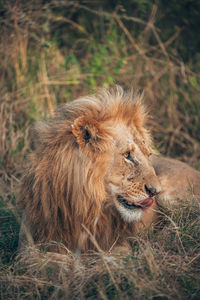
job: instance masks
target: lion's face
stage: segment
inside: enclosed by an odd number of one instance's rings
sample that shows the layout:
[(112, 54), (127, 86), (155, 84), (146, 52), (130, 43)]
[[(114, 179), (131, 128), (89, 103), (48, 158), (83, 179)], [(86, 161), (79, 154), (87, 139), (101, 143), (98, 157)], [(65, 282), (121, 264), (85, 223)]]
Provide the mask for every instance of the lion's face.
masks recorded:
[(113, 138), (113, 145), (112, 154), (113, 158), (108, 170), (106, 184), (107, 184), (109, 193), (113, 195), (115, 205), (124, 220), (130, 222), (140, 219), (144, 210), (148, 209), (153, 204), (153, 196), (160, 192), (161, 189), (150, 160), (151, 153), (151, 149), (144, 137), (143, 139), (137, 130), (133, 128), (129, 128), (123, 124), (115, 126), (115, 134)]
[(104, 188), (107, 194), (108, 201), (112, 201), (124, 220), (124, 221), (129, 222), (140, 219), (144, 210), (150, 208), (154, 201), (153, 197), (160, 192), (161, 188), (150, 160), (151, 152), (151, 147), (148, 138), (148, 134), (142, 136), (138, 129), (134, 126), (128, 126), (124, 123), (106, 122), (103, 124), (98, 123), (97, 121), (84, 118), (78, 118), (73, 127), (73, 132), (77, 139), (81, 152), (86, 155), (85, 159), (93, 159), (93, 165), (98, 164), (95, 171), (98, 172), (99, 165), (104, 168), (98, 177), (104, 177)]

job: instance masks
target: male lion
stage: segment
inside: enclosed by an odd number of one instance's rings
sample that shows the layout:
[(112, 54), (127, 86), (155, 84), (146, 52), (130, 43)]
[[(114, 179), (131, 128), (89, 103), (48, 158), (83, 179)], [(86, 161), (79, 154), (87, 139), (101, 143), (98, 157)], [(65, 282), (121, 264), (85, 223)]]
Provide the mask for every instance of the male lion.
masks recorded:
[[(171, 201), (171, 194), (174, 202), (179, 195), (179, 192), (170, 194), (171, 187), (165, 185), (167, 180), (173, 180), (171, 175), (175, 174), (176, 182), (178, 178), (177, 173), (180, 168), (183, 178), (182, 168), (188, 177), (188, 183), (194, 184), (199, 194), (198, 182), (200, 178), (200, 174), (182, 163), (178, 163), (153, 156), (150, 134), (145, 127), (146, 115), (141, 96), (130, 91), (125, 93), (119, 86), (112, 90), (103, 90), (95, 96), (80, 98), (59, 108), (55, 113), (54, 117), (48, 121), (40, 122), (35, 126), (35, 137), (34, 141), (35, 149), (29, 158), (29, 165), (21, 184), (18, 201), (19, 206), (24, 210), (25, 226), (29, 229), (34, 241), (43, 243), (50, 241), (62, 242), (67, 249), (85, 251), (96, 248), (96, 244), (103, 250), (107, 251), (115, 245), (124, 245), (129, 237), (133, 236), (141, 226), (148, 227), (157, 217), (157, 205), (154, 199), (156, 195), (162, 202), (167, 203)], [(180, 183), (181, 199), (185, 197), (188, 186), (182, 179)], [(64, 251), (59, 248), (55, 250), (60, 252)]]

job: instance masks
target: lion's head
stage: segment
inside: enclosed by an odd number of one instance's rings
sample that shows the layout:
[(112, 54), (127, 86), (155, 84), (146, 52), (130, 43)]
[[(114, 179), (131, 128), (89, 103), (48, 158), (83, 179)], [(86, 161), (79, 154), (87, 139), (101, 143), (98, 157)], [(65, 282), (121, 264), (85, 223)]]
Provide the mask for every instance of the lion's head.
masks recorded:
[(78, 247), (84, 250), (91, 248), (91, 243), (88, 237), (88, 232), (94, 235), (102, 249), (108, 249), (127, 222), (130, 232), (135, 220), (140, 220), (143, 212), (151, 207), (154, 195), (160, 192), (160, 186), (150, 161), (150, 156), (152, 152), (150, 135), (145, 128), (146, 113), (141, 100), (141, 96), (135, 94), (131, 91), (126, 93), (119, 87), (113, 90), (103, 90), (95, 96), (81, 98), (59, 108), (52, 119), (46, 122), (39, 122), (35, 128), (35, 149), (30, 158), (29, 168), (22, 181), (18, 202), (25, 210), (34, 240), (44, 242), (51, 240), (62, 241), (68, 248), (73, 249)]

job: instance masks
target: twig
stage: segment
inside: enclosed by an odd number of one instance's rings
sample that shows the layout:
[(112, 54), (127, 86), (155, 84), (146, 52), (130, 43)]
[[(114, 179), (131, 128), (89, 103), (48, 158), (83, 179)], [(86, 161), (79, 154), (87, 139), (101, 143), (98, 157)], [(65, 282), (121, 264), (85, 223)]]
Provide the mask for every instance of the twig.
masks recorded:
[(181, 28), (178, 28), (176, 32), (175, 31), (174, 35), (171, 36), (164, 44), (165, 48), (169, 47), (169, 46), (178, 36), (182, 30)]
[(133, 38), (132, 36), (123, 23), (120, 18), (116, 13), (114, 16), (114, 18), (115, 18), (119, 25), (122, 29), (128, 38), (132, 45), (141, 56), (146, 60), (148, 60), (148, 59), (144, 53), (144, 51), (142, 51), (136, 42)]
[(88, 33), (84, 27), (78, 24), (70, 19), (69, 19), (65, 17), (59, 16), (57, 17), (52, 17), (52, 20), (56, 22), (63, 22), (71, 24), (71, 25), (80, 31), (88, 35)]
[(92, 242), (97, 249), (102, 259), (109, 274), (112, 280), (117, 292), (119, 297), (120, 297), (119, 299), (121, 298), (120, 295), (120, 290), (111, 271), (104, 257), (102, 249), (100, 248), (95, 238), (92, 234), (84, 224), (82, 224), (82, 226), (89, 236)]
[(200, 257), (200, 253), (198, 253), (195, 257), (186, 264), (187, 266), (194, 262), (196, 259)]
[(179, 228), (176, 224), (172, 219), (172, 218), (163, 212), (159, 210), (153, 210), (159, 213), (160, 214), (164, 215), (171, 223), (174, 227), (176, 233), (182, 249), (186, 257), (187, 257), (187, 255), (184, 248), (180, 235), (180, 232), (178, 230)]
[(47, 83), (49, 80), (48, 81), (48, 76), (46, 66), (45, 57), (43, 52), (42, 54), (42, 76), (44, 87), (46, 97), (48, 105), (48, 108), (51, 116), (53, 116), (54, 112), (54, 108), (52, 102), (52, 98), (48, 88)]
[(170, 61), (169, 56), (166, 50), (164, 45), (159, 36), (154, 25), (152, 24), (150, 24), (152, 31), (153, 32), (156, 39), (157, 40), (160, 47), (163, 52), (163, 53), (167, 59), (169, 61)]
[[(94, 10), (86, 6), (76, 3), (71, 2), (71, 5), (77, 7), (75, 8), (80, 8), (90, 12), (93, 14), (105, 17), (111, 19), (109, 18), (113, 18), (113, 14), (106, 12), (102, 10), (100, 11)], [(136, 17), (129, 16), (125, 15), (122, 15), (121, 18), (122, 19), (135, 22), (136, 23), (143, 24), (141, 25), (145, 25), (148, 23)]]

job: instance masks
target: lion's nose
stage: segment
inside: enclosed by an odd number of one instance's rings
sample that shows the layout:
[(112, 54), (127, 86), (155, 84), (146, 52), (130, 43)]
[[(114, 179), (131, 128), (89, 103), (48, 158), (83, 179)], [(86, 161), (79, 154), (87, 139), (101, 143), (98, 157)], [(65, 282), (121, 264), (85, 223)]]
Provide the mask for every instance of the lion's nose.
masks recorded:
[(152, 197), (160, 193), (160, 190), (153, 187), (148, 187), (146, 184), (145, 186), (145, 191), (150, 195), (148, 196)]

